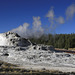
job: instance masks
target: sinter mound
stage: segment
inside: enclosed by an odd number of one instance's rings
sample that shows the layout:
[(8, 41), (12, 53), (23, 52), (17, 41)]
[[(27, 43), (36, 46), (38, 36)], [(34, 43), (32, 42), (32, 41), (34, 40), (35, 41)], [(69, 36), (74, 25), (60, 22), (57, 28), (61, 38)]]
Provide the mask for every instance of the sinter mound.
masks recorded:
[(31, 45), (31, 42), (27, 39), (21, 37), (16, 33), (10, 32), (6, 32), (8, 33), (4, 33), (0, 34), (0, 46), (24, 46), (25, 47)]

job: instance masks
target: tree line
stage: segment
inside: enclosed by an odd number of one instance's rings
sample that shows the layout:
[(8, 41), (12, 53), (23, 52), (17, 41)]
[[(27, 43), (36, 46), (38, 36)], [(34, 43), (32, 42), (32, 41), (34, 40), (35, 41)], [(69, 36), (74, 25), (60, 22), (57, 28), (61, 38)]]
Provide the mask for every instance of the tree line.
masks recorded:
[(34, 38), (36, 37), (29, 38), (32, 43), (40, 44), (51, 45), (52, 45), (56, 48), (65, 48), (66, 49), (71, 48), (75, 48), (75, 34), (73, 33), (71, 34), (53, 34), (55, 35), (51, 34), (45, 34), (43, 35), (39, 38)]

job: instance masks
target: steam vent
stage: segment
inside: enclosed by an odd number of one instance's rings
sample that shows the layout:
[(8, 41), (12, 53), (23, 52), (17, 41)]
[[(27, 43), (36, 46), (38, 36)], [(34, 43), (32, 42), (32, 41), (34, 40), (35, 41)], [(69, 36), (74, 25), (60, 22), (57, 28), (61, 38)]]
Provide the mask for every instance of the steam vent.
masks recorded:
[(6, 32), (8, 33), (4, 33), (0, 34), (0, 46), (27, 46), (31, 45), (31, 42), (27, 39), (21, 37), (16, 33), (10, 32)]

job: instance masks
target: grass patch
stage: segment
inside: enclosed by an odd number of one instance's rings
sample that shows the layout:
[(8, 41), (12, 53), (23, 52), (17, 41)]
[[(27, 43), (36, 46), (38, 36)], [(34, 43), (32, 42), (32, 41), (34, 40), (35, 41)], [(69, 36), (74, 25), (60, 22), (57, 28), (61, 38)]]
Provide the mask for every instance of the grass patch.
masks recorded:
[(75, 48), (68, 48), (68, 50), (70, 50), (75, 51)]

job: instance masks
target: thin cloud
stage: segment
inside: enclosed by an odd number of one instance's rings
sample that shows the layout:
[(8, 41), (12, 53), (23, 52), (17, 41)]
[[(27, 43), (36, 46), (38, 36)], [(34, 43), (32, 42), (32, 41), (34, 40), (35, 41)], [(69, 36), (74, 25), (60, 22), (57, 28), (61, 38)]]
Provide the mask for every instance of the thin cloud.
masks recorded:
[(75, 13), (75, 4), (71, 4), (66, 10), (66, 18), (68, 19), (72, 19), (74, 17)]

